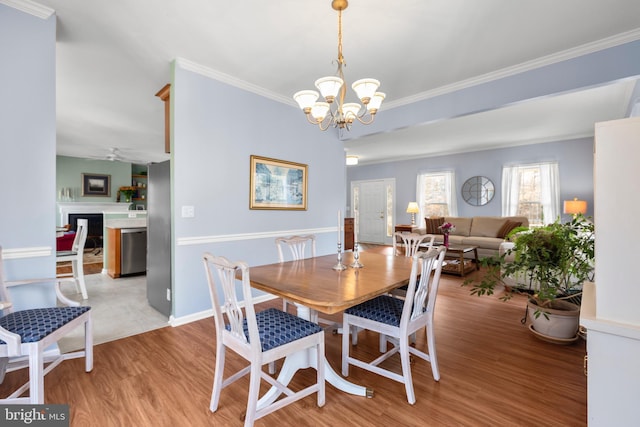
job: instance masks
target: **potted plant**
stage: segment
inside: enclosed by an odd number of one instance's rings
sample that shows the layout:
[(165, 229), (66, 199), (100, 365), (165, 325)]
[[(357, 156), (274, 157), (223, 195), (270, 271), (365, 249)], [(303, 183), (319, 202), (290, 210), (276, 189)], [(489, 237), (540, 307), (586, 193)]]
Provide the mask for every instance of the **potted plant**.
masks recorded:
[(131, 202), (132, 198), (136, 191), (136, 188), (132, 186), (124, 186), (119, 188), (120, 193), (124, 199), (125, 202)]
[(579, 305), (583, 281), (592, 281), (594, 277), (594, 224), (582, 215), (576, 215), (568, 222), (563, 223), (558, 220), (551, 224), (541, 227), (514, 230), (507, 238), (512, 242), (507, 250), (495, 256), (483, 259), (481, 264), (486, 267), (486, 271), (479, 281), (472, 279), (465, 281), (464, 285), (472, 285), (471, 294), (480, 295), (492, 295), (498, 285), (505, 285), (505, 293), (500, 299), (508, 300), (516, 293), (529, 293), (527, 313), (532, 322), (530, 328), (537, 336), (560, 342), (573, 340), (576, 336), (579, 319)]

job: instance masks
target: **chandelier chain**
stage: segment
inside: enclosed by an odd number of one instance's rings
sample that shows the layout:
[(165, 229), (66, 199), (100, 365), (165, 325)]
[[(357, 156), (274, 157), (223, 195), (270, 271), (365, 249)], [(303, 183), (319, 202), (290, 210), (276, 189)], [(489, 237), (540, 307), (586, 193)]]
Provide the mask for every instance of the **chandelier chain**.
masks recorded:
[(343, 65), (344, 61), (342, 50), (342, 10), (339, 10), (338, 13), (338, 63)]

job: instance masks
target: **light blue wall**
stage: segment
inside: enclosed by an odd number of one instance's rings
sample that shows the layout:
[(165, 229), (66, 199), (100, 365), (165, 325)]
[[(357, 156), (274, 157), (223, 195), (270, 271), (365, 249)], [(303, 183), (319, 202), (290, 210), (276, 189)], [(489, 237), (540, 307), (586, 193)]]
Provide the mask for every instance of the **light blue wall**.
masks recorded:
[[(174, 249), (173, 254), (174, 316), (179, 317), (210, 309), (211, 304), (201, 257), (206, 250), (233, 260), (245, 260), (252, 266), (276, 262), (277, 254), (274, 242), (274, 236), (313, 231), (318, 235), (318, 254), (334, 253), (336, 249), (337, 209), (344, 209), (346, 175), (343, 146), (332, 133), (323, 132), (308, 124), (298, 109), (237, 88), (185, 68), (178, 63), (175, 67), (172, 85), (172, 164)], [(250, 154), (308, 164), (308, 211), (249, 210), (249, 177)], [(181, 206), (195, 206), (195, 218), (181, 218)]]
[[(55, 48), (56, 18), (41, 19), (4, 5), (0, 5), (0, 85), (1, 100), (0, 105), (0, 173), (2, 208), (0, 212), (0, 244), (5, 252), (5, 274), (9, 280), (42, 277), (53, 277), (55, 272), (55, 168), (56, 133), (55, 118)], [(29, 287), (14, 290), (13, 297), (16, 308), (51, 305), (55, 303), (54, 292)]]
[[(518, 163), (531, 163), (549, 161), (558, 161), (560, 173), (560, 200), (577, 198), (588, 201), (588, 216), (593, 214), (593, 138), (575, 140), (523, 146), (494, 150), (490, 150), (371, 165), (351, 166), (347, 168), (347, 179), (350, 185), (351, 181), (391, 178), (396, 178), (396, 224), (410, 224), (410, 214), (406, 213), (407, 204), (411, 201), (416, 201), (417, 175), (422, 172), (445, 170), (454, 170), (456, 175), (456, 192), (459, 216), (500, 216), (502, 199), (501, 194), (501, 174), (503, 166)], [(469, 178), (477, 175), (489, 177), (493, 182), (497, 192), (491, 202), (481, 207), (471, 206), (462, 199), (460, 192), (463, 183)], [(424, 219), (416, 218), (417, 223), (424, 227)]]

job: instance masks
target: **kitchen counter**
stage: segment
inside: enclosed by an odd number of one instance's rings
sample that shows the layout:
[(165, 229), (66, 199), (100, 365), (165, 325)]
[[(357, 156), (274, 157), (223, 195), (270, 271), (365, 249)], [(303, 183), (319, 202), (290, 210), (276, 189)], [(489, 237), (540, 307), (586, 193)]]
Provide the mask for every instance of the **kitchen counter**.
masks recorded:
[(115, 228), (119, 229), (126, 228), (143, 228), (147, 227), (147, 221), (146, 217), (142, 218), (128, 218), (110, 219), (106, 220), (105, 225), (106, 228)]

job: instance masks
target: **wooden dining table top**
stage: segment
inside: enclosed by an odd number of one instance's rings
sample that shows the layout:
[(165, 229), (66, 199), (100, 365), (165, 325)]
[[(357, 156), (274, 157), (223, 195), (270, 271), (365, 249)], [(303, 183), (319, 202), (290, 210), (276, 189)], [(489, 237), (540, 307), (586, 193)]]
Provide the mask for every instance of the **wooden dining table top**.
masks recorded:
[(309, 258), (301, 260), (251, 267), (249, 275), (252, 287), (292, 301), (326, 314), (337, 313), (408, 283), (411, 271), (412, 258), (401, 256), (390, 256), (374, 253), (360, 252), (360, 262), (365, 266), (361, 268), (353, 268), (349, 266), (353, 261), (353, 252), (345, 252), (343, 256), (343, 263), (347, 266), (347, 270), (337, 271), (331, 268), (337, 264), (337, 254)]

